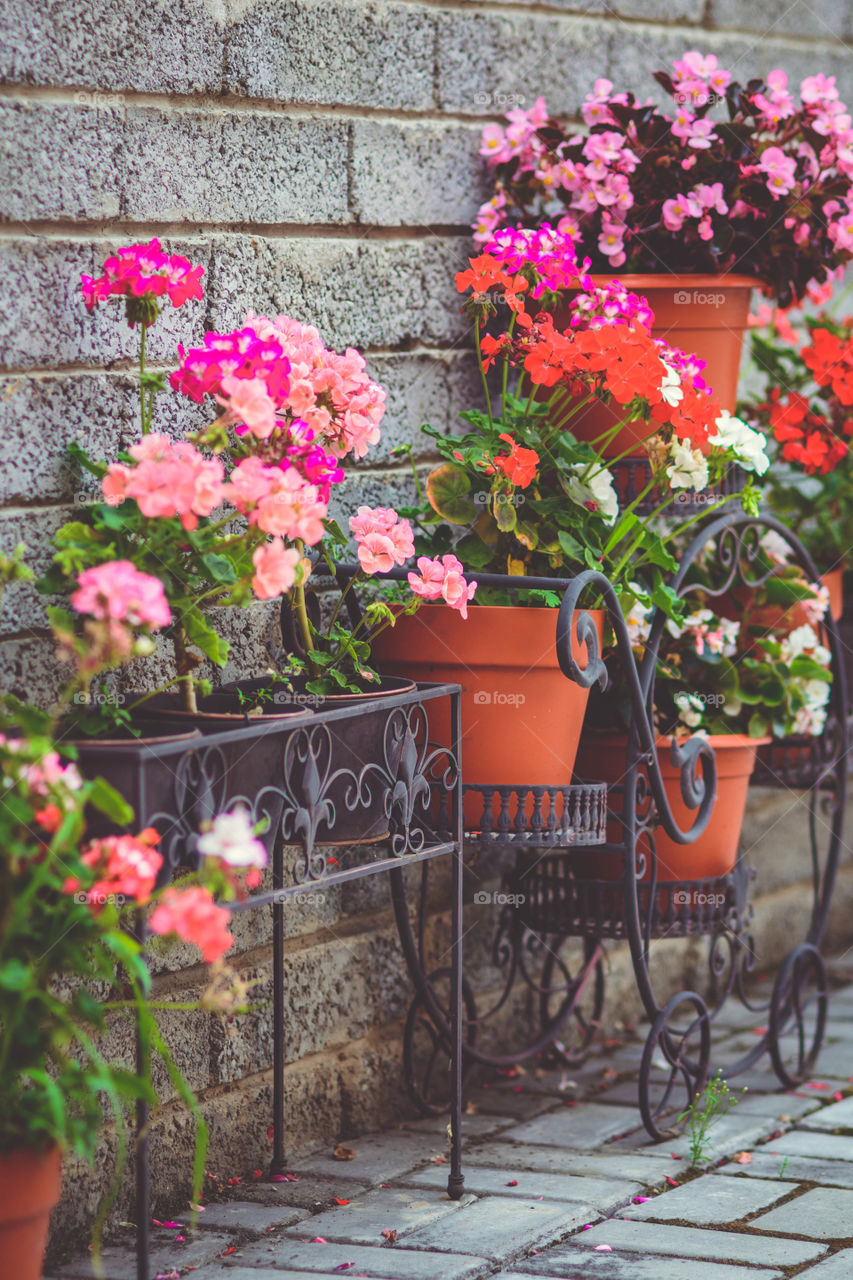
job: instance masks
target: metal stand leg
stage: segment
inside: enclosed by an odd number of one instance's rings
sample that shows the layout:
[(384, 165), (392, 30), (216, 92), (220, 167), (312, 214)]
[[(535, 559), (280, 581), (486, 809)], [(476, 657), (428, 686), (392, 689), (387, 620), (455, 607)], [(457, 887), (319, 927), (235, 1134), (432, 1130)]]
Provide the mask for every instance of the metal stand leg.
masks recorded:
[(462, 961), (463, 866), (463, 834), (460, 748), (461, 730), (460, 695), (453, 695), (451, 702), (452, 734), (452, 753), (459, 766), (459, 774), (452, 798), (453, 827), (456, 845), (453, 854), (452, 899), (451, 1049), (452, 1055), (451, 1134), (451, 1167), (448, 1183), (448, 1196), (456, 1201), (463, 1195), (464, 1181), (461, 1166), (461, 1144), (463, 1057), (463, 984)]
[[(285, 1173), (285, 1104), (284, 1081), (285, 1036), (284, 1031), (284, 900), (278, 899), (272, 903), (273, 921), (273, 977), (274, 981), (273, 1004), (274, 1027), (273, 1032), (273, 1124), (274, 1136), (273, 1155), (270, 1167), (270, 1174)], [(284, 850), (283, 841), (280, 836), (274, 845), (272, 863), (273, 890), (283, 890), (283, 872)]]

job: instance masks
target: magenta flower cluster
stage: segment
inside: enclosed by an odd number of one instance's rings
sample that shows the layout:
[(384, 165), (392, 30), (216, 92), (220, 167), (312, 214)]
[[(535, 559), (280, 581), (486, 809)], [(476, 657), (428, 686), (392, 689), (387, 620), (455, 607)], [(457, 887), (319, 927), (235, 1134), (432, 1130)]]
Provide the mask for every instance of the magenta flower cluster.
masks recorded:
[(176, 307), (181, 307), (187, 300), (201, 298), (203, 266), (193, 265), (183, 256), (166, 254), (155, 237), (148, 245), (135, 245), (119, 249), (116, 255), (105, 259), (102, 276), (96, 278), (83, 274), (81, 279), (84, 302), (90, 313), (100, 303), (116, 296), (154, 304), (149, 321), (142, 315), (132, 315), (132, 301), (127, 313), (131, 323), (141, 319), (143, 323), (151, 323), (156, 316), (156, 303), (166, 298)]

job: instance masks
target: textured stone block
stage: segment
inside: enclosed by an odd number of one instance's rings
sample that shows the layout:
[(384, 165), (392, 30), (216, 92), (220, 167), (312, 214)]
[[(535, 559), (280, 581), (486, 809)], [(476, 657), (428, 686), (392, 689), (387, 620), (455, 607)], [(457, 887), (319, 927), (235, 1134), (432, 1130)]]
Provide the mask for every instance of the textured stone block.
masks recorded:
[[(782, 1280), (782, 1271), (762, 1268), (744, 1268), (740, 1266), (668, 1257), (639, 1258), (635, 1256), (587, 1251), (583, 1258), (582, 1273), (584, 1280), (685, 1280)], [(516, 1264), (524, 1273), (577, 1280), (579, 1263), (577, 1250), (570, 1245), (559, 1245), (536, 1257), (532, 1257)], [(517, 1275), (501, 1275), (501, 1280), (522, 1280), (520, 1271)]]
[(550, 1113), (506, 1132), (503, 1136), (503, 1140), (538, 1145), (558, 1146), (570, 1149), (591, 1149), (600, 1147), (610, 1139), (637, 1129), (641, 1122), (637, 1109), (591, 1103), (576, 1109), (572, 1108)]
[(338, 104), (404, 110), (429, 109), (433, 104), (433, 77), (436, 12), (416, 5), (352, 0), (295, 0), (250, 1), (240, 5), (226, 33), (224, 80), (229, 90), (252, 98), (271, 99), (295, 105)]
[(582, 18), (549, 16), (505, 10), (499, 13), (485, 11), (442, 12), (439, 19), (438, 68), (439, 101), (442, 108), (467, 114), (503, 113), (516, 106), (530, 108), (538, 94), (543, 94), (551, 113), (575, 112), (596, 78), (608, 74), (611, 25)]
[(851, 1231), (850, 1223), (853, 1210), (853, 1191), (837, 1188), (815, 1188), (781, 1206), (759, 1216), (751, 1224), (755, 1229), (809, 1237), (821, 1240), (848, 1239)]
[(216, 273), (209, 319), (211, 327), (219, 329), (242, 321), (248, 308), (267, 316), (283, 312), (316, 325), (328, 346), (402, 348), (417, 342), (440, 346), (466, 339), (470, 328), (461, 314), (453, 276), (467, 266), (471, 243), (467, 236), (431, 236), (415, 239), (373, 239), (366, 235), (359, 237), (308, 237), (275, 239), (256, 236), (216, 237)]
[[(802, 37), (806, 34), (813, 39), (828, 41), (842, 39), (850, 33), (851, 13), (845, 0), (823, 0), (819, 7), (806, 0), (795, 0), (791, 3), (782, 3), (778, 0), (754, 0), (748, 5), (740, 5), (737, 0), (711, 0), (709, 8), (709, 22), (711, 26), (721, 28), (733, 27), (756, 33), (759, 39), (787, 35)], [(743, 40), (748, 41), (750, 36), (745, 35)]]
[(322, 1273), (330, 1276), (345, 1263), (352, 1263), (349, 1271), (353, 1276), (365, 1275), (381, 1280), (477, 1280), (490, 1265), (482, 1258), (420, 1253), (404, 1248), (381, 1248), (352, 1244), (317, 1244), (280, 1241), (242, 1248), (243, 1257), (234, 1265), (213, 1273), (211, 1280), (270, 1280), (282, 1274), (282, 1269), (292, 1265), (299, 1275)]
[(353, 125), (352, 207), (361, 225), (402, 226), (469, 226), (482, 202), (491, 194), (488, 176), (479, 153), (480, 125), (461, 126), (428, 121), (413, 123), (356, 120)]
[(73, 85), (80, 100), (84, 98), (83, 86), (105, 91), (84, 94), (94, 108), (111, 106), (117, 92), (125, 89), (180, 93), (219, 92), (222, 78), (222, 22), (227, 6), (214, 2), (200, 5), (192, 0), (165, 0), (144, 8), (127, 0), (23, 0), (9, 0), (0, 11), (0, 79), (39, 85)]

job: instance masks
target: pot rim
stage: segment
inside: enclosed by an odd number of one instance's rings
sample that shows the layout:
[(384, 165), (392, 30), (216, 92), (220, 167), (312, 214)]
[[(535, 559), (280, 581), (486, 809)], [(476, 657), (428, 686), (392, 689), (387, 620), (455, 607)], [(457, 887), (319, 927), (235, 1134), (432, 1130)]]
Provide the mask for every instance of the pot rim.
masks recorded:
[(201, 736), (198, 729), (187, 729), (179, 732), (152, 734), (143, 734), (136, 738), (74, 738), (67, 740), (77, 749), (95, 746), (119, 750), (123, 748), (138, 747), (144, 744), (151, 744), (158, 745), (162, 743), (196, 738)]
[(659, 273), (616, 273), (594, 273), (590, 277), (596, 284), (606, 283), (615, 278), (629, 287), (666, 288), (670, 287), (677, 288), (681, 282), (689, 281), (693, 287), (710, 287), (723, 284), (733, 288), (762, 288), (762, 283), (759, 278), (737, 273), (671, 273), (663, 271)]

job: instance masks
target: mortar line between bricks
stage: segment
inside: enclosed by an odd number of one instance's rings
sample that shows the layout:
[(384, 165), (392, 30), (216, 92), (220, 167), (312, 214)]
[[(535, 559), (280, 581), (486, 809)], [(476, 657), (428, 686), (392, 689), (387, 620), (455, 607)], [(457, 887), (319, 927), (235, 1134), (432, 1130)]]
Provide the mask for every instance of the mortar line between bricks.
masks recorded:
[[(111, 361), (109, 366), (87, 365), (77, 363), (53, 366), (0, 366), (0, 379), (13, 379), (30, 378), (38, 380), (104, 376), (117, 380), (138, 380), (138, 363), (128, 358)], [(414, 359), (427, 357), (432, 361), (441, 361), (447, 364), (462, 363), (473, 357), (473, 348), (456, 346), (431, 346), (421, 343), (399, 348), (362, 345), (359, 349), (367, 356), (378, 359), (409, 357)], [(146, 367), (153, 372), (170, 373), (175, 367), (175, 361), (146, 361)]]
[(12, 218), (0, 225), (0, 241), (26, 240), (37, 236), (45, 240), (79, 240), (81, 244), (112, 243), (130, 234), (176, 237), (192, 243), (210, 236), (255, 236), (268, 239), (315, 238), (327, 245), (331, 241), (372, 241), (409, 243), (413, 240), (426, 240), (438, 236), (471, 238), (471, 229), (467, 224), (375, 225), (365, 226), (354, 221), (343, 223), (265, 223), (257, 222), (187, 223), (149, 219), (117, 218), (106, 223), (100, 219), (74, 221), (65, 219), (23, 221)]

